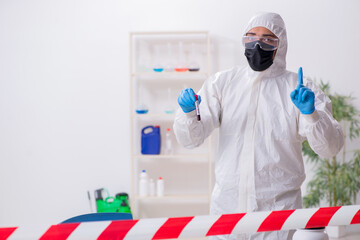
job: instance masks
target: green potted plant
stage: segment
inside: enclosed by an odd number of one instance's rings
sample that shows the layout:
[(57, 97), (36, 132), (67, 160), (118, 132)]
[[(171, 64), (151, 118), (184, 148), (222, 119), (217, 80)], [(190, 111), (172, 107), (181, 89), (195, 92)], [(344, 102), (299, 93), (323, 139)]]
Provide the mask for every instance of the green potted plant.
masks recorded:
[[(347, 150), (346, 141), (342, 150), (338, 155), (328, 159), (324, 159), (317, 155), (310, 147), (306, 140), (303, 144), (303, 154), (314, 166), (314, 175), (307, 185), (307, 194), (303, 198), (303, 204), (305, 208), (320, 206), (320, 203), (325, 201), (329, 206), (338, 206), (355, 204), (357, 195), (360, 190), (360, 149), (349, 151)], [(333, 116), (342, 126), (345, 140), (348, 136), (350, 141), (358, 137), (360, 133), (360, 115), (358, 110), (352, 103), (354, 99), (350, 96), (346, 96), (330, 93), (330, 85), (322, 82), (318, 85), (326, 95), (331, 99), (332, 103)], [(345, 233), (345, 228), (337, 230)], [(341, 235), (341, 233), (335, 233), (334, 237)], [(333, 230), (328, 229), (329, 236)]]

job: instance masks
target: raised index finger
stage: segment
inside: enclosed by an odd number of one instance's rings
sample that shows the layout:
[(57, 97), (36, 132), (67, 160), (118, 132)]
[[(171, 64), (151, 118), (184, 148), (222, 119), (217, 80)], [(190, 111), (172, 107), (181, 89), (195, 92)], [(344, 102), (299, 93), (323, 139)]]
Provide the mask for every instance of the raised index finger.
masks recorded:
[(303, 74), (302, 67), (300, 67), (298, 71), (298, 83), (299, 85), (303, 85)]

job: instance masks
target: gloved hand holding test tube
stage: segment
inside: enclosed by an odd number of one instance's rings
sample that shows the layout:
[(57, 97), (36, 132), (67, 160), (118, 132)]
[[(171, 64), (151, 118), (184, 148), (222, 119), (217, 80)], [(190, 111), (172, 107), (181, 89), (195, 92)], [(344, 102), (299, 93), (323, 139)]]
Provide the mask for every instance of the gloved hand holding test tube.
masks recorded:
[(192, 88), (187, 88), (183, 90), (182, 91), (178, 98), (178, 102), (180, 106), (185, 113), (188, 113), (193, 111), (196, 110), (197, 118), (198, 121), (202, 120), (201, 119), (200, 114), (199, 105), (201, 102), (201, 97), (200, 95), (196, 95)]

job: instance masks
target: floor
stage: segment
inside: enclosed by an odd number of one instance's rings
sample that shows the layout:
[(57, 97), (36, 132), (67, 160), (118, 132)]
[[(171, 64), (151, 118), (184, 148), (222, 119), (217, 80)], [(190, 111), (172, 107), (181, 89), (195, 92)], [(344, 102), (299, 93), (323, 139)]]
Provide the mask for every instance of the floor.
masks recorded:
[[(340, 238), (329, 238), (329, 240), (360, 240), (360, 233), (346, 233), (348, 234), (344, 237)], [(191, 240), (205, 240), (209, 238), (196, 238), (194, 239), (188, 239)]]
[(329, 240), (360, 240), (360, 233), (348, 233), (345, 237), (339, 238), (329, 238)]
[[(339, 238), (329, 238), (329, 240), (360, 240), (360, 233), (348, 233), (345, 237)], [(208, 240), (208, 238), (190, 238), (192, 239), (187, 239), (190, 240)]]

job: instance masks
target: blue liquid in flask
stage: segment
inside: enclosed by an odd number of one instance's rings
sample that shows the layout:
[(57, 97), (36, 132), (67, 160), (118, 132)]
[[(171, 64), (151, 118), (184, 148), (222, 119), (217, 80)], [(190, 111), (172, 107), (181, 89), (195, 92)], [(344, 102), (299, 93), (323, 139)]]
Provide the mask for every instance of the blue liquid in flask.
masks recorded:
[(152, 69), (156, 72), (161, 72), (165, 69), (163, 68), (154, 68)]
[(142, 109), (144, 110), (136, 110), (136, 113), (139, 114), (144, 114), (148, 113), (148, 110), (146, 109)]

